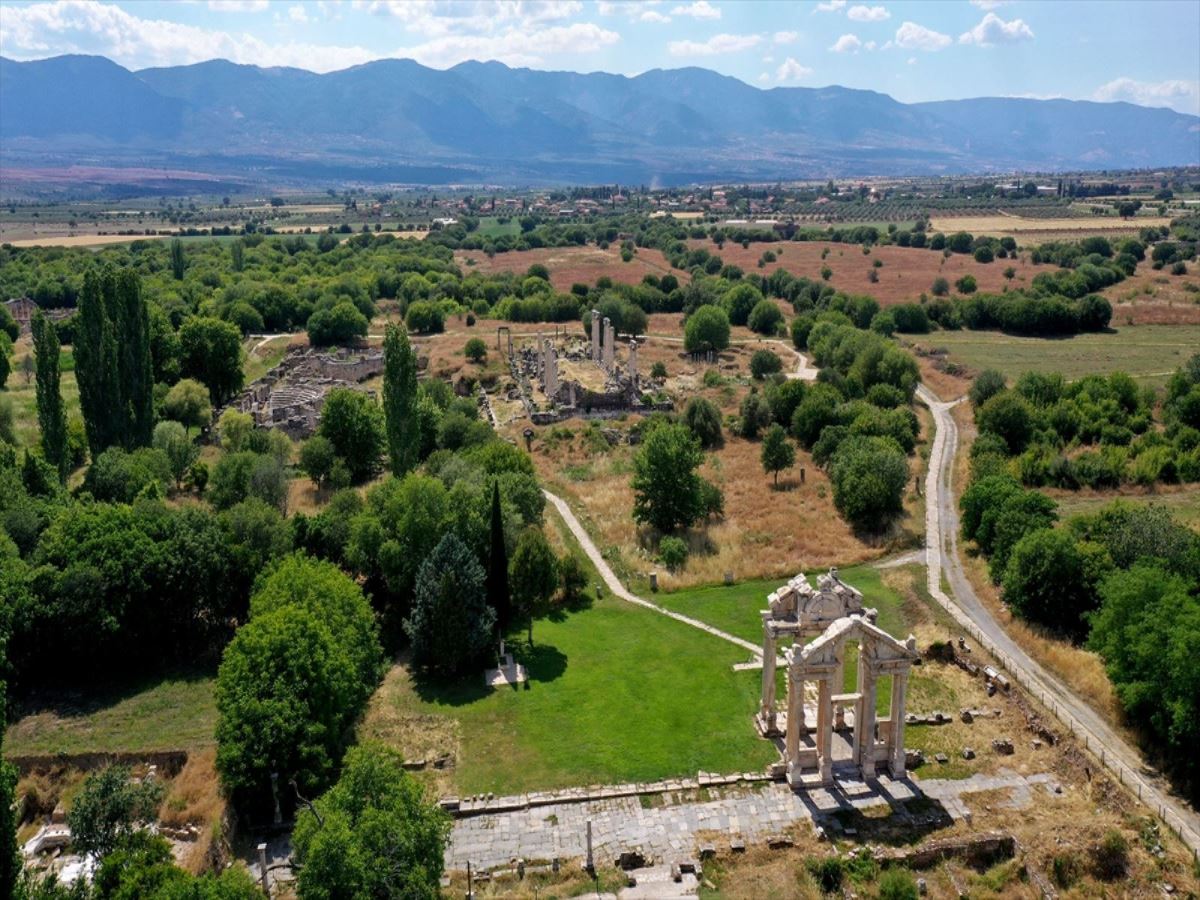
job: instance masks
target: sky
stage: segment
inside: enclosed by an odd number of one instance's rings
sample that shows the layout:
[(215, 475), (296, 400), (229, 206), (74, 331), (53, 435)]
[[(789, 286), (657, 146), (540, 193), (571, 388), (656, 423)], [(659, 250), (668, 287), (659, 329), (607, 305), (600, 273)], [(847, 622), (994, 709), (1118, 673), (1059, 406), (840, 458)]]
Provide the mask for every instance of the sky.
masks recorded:
[(985, 96), (1122, 100), (1200, 115), (1200, 0), (923, 0), (919, 2), (662, 0), (638, 3), (608, 0), (93, 0), (1, 1), (0, 6), (0, 55), (24, 61), (67, 53), (100, 54), (132, 69), (193, 63), (215, 58), (265, 66), (294, 66), (324, 73), (381, 58), (411, 58), (434, 68), (447, 68), (469, 58), (536, 69), (612, 72), (632, 76), (651, 69), (703, 66), (763, 88), (839, 85), (880, 91), (906, 102)]

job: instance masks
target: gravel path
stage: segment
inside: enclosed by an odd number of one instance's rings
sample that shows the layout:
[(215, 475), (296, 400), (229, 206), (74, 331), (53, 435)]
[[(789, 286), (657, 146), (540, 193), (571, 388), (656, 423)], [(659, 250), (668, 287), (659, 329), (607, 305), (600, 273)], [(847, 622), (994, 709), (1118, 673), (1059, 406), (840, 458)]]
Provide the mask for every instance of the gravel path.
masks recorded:
[[(924, 385), (918, 386), (917, 397), (933, 413), (937, 429), (931, 453), (926, 489), (926, 553), (928, 588), (933, 597), (1021, 683), (1049, 709), (1123, 783), (1145, 803), (1196, 853), (1200, 851), (1200, 817), (1191, 805), (1174, 793), (1165, 781), (1146, 774), (1141, 753), (1112, 728), (1092, 707), (1074, 694), (1069, 687), (1031, 658), (1007, 633), (981, 601), (966, 576), (957, 547), (958, 517), (951, 484), (959, 430), (949, 410), (960, 401), (942, 402)], [(943, 573), (951, 596), (942, 591)]]
[(613, 572), (588, 534), (564, 500), (548, 491), (543, 490), (544, 494), (562, 517), (612, 593), (624, 600), (654, 611), (734, 644), (747, 650), (760, 660), (762, 654), (761, 647), (700, 621), (657, 605), (628, 591)]

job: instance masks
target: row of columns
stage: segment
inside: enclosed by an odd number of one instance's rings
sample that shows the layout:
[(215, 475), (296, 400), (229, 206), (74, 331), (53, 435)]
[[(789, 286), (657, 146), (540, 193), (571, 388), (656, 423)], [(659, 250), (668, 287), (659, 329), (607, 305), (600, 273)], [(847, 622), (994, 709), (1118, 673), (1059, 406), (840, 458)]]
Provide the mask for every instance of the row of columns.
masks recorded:
[[(592, 309), (591, 314), (591, 357), (593, 361), (610, 372), (615, 364), (616, 330), (610, 318), (601, 316), (598, 310)], [(629, 348), (629, 375), (636, 388), (638, 378), (637, 367), (637, 340), (631, 337)]]

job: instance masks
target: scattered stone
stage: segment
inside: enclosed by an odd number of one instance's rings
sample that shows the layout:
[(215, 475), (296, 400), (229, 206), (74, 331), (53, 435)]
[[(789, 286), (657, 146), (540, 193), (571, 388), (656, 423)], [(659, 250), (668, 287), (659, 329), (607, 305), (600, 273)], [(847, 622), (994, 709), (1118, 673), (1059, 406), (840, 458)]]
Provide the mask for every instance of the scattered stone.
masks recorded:
[(948, 758), (946, 754), (942, 753), (937, 753), (935, 756), (935, 760), (940, 764), (945, 764), (948, 762)]
[(700, 859), (703, 860), (714, 858), (716, 854), (716, 849), (715, 845), (709, 843), (701, 846), (699, 852)]
[(925, 764), (925, 758), (922, 750), (918, 749), (905, 749), (905, 760), (906, 768), (913, 769), (920, 767)]
[(995, 751), (1004, 755), (1009, 755), (1013, 754), (1014, 750), (1013, 744), (1011, 740), (1006, 738), (999, 738), (992, 741), (992, 746)]
[(682, 881), (682, 872), (680, 867), (676, 862), (671, 865), (670, 873), (672, 881), (678, 883)]
[(969, 724), (973, 722), (974, 717), (971, 710), (965, 708), (960, 711), (960, 715), (962, 722)]
[(735, 838), (730, 840), (730, 850), (734, 853), (744, 853), (746, 849), (745, 842), (739, 838)]
[(413, 759), (411, 760), (407, 759), (403, 761), (403, 768), (407, 770), (423, 770), (426, 766), (426, 760), (422, 759)]
[(627, 871), (645, 866), (646, 862), (645, 858), (640, 850), (629, 850), (621, 853), (616, 861), (616, 866), (621, 869)]
[(827, 841), (827, 835), (825, 830), (822, 826), (817, 826), (815, 830), (815, 834), (817, 841), (822, 842)]
[(767, 844), (770, 849), (785, 849), (794, 846), (794, 840), (789, 836), (780, 834), (770, 836), (767, 840)]
[(858, 833), (857, 829), (849, 827), (846, 827), (843, 832), (846, 837), (857, 837)]
[(989, 681), (986, 686), (986, 691), (988, 696), (994, 696), (997, 689), (995, 683)]
[(1032, 749), (1037, 750), (1042, 748), (1044, 742), (1036, 739), (1031, 742)]
[(963, 759), (969, 760), (974, 759), (976, 754), (974, 750), (969, 747), (965, 747), (962, 752)]
[(925, 878), (918, 878), (916, 883), (918, 894), (922, 896), (926, 895), (928, 891), (928, 885)]

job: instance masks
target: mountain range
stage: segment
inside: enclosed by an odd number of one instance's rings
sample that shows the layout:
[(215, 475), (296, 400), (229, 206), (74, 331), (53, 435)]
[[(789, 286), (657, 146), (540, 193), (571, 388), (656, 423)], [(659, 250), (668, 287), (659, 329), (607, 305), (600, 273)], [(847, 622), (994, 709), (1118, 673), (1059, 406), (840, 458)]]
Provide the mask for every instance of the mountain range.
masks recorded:
[(131, 71), (103, 57), (71, 55), (24, 63), (0, 57), (0, 164), (7, 168), (67, 166), (168, 166), (264, 181), (347, 179), (381, 183), (674, 183), (742, 179), (767, 180), (843, 176), (1136, 168), (1200, 164), (1200, 117), (1124, 103), (994, 98), (904, 104), (879, 92), (838, 87), (761, 89), (702, 68), (656, 69), (634, 77), (609, 74), (539, 71), (471, 61), (440, 71), (403, 59), (381, 60), (322, 75), (295, 68), (264, 68), (216, 60), (192, 65)]

